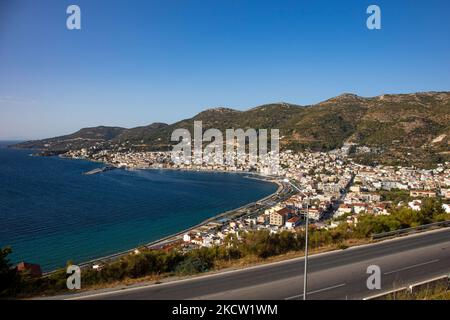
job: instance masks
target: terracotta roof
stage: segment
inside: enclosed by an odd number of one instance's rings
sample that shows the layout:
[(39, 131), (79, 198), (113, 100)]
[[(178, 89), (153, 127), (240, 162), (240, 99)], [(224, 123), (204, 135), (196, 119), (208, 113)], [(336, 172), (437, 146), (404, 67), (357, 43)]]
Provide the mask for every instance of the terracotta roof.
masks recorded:
[(283, 216), (287, 215), (291, 213), (291, 212), (292, 211), (287, 208), (283, 208), (283, 209), (276, 211), (276, 213)]
[(296, 222), (300, 220), (302, 218), (298, 216), (295, 216), (291, 218), (287, 221), (290, 222)]
[(353, 206), (359, 206), (366, 207), (369, 205), (366, 203), (354, 203)]
[(20, 272), (25, 271), (29, 271), (31, 275), (36, 276), (40, 276), (42, 275), (42, 271), (40, 265), (36, 264), (29, 263), (25, 262), (21, 262), (16, 266), (16, 270)]

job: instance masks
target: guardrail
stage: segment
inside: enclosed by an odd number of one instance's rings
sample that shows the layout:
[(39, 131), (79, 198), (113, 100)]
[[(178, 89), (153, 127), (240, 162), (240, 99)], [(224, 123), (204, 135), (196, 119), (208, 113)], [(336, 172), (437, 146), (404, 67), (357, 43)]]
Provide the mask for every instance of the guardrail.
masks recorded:
[(449, 227), (450, 225), (450, 221), (443, 221), (441, 222), (437, 222), (429, 224), (419, 226), (415, 227), (401, 229), (382, 233), (374, 234), (371, 236), (372, 240), (376, 240), (384, 238), (393, 237), (398, 236), (404, 234), (409, 234), (419, 232), (425, 230), (434, 228), (439, 227)]
[(427, 289), (431, 286), (437, 286), (441, 285), (444, 288), (450, 288), (450, 274), (441, 276), (435, 278), (420, 282), (398, 288), (369, 297), (363, 298), (363, 300), (384, 300), (390, 297), (390, 296), (394, 298), (397, 294), (402, 293), (406, 293), (413, 294), (416, 292), (420, 292), (420, 290)]

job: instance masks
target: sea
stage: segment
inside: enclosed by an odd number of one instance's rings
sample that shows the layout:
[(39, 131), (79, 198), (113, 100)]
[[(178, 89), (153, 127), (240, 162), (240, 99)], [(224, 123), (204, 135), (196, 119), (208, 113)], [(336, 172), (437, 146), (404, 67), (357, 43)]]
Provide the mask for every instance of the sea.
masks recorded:
[(0, 247), (10, 246), (13, 252), (9, 257), (12, 264), (22, 261), (40, 264), (44, 272), (65, 266), (67, 262), (80, 263), (140, 246), (186, 229), (223, 212), (240, 207), (274, 193), (278, 185), (268, 182), (249, 178), (245, 174), (167, 170), (129, 170), (119, 169), (91, 175), (83, 175), (87, 171), (103, 167), (104, 164), (83, 160), (48, 157), (32, 156), (33, 150), (15, 149), (6, 147), (13, 142), (0, 141)]

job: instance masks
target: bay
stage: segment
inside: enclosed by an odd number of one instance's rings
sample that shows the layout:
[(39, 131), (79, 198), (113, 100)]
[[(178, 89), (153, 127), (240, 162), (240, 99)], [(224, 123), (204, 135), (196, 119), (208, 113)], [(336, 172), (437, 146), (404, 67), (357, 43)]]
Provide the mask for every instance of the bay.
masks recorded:
[(78, 263), (133, 248), (181, 231), (216, 215), (262, 198), (276, 191), (277, 185), (268, 182), (246, 178), (243, 174), (162, 170), (115, 170), (92, 175), (85, 175), (81, 173), (104, 166), (102, 164), (81, 160), (65, 159), (57, 157), (41, 157), (31, 156), (32, 151), (6, 148), (7, 142), (0, 142), (0, 247), (10, 246), (14, 250), (10, 258), (13, 263), (24, 261), (40, 264), (45, 272), (65, 265), (68, 260)]

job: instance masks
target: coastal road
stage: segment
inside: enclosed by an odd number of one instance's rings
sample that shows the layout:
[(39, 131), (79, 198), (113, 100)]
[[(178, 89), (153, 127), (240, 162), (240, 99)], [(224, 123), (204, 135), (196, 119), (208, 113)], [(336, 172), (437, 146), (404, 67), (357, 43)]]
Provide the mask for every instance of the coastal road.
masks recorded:
[[(361, 299), (407, 285), (450, 273), (450, 229), (441, 229), (361, 246), (309, 256), (308, 299)], [(304, 262), (303, 258), (289, 260), (238, 270), (197, 277), (183, 280), (101, 292), (88, 292), (70, 296), (61, 296), (55, 298), (68, 299), (184, 299), (302, 299), (303, 269)], [(369, 265), (378, 265), (381, 269), (381, 290), (367, 290), (366, 281), (369, 276), (366, 272)]]

